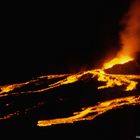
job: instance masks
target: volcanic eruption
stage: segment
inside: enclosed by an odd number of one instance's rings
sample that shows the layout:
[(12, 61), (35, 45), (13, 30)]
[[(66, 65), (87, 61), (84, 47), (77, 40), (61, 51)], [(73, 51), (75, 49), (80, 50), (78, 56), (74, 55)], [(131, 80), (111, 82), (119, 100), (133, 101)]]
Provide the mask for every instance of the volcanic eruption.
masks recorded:
[(121, 48), (119, 52), (118, 52), (116, 57), (111, 60), (111, 61), (104, 64), (103, 67), (105, 69), (111, 68), (113, 66), (117, 64), (123, 64), (130, 61), (134, 60), (136, 56), (137, 52), (140, 52), (140, 23), (140, 2), (139, 0), (135, 0), (134, 2), (128, 11), (123, 19), (123, 24), (124, 28), (120, 33), (120, 38)]
[[(0, 85), (0, 99), (8, 96), (13, 95), (36, 94), (42, 93), (46, 94), (48, 91), (56, 89), (60, 87), (64, 88), (69, 85), (75, 84), (86, 79), (96, 79), (97, 83), (101, 83), (97, 88), (97, 90), (101, 90), (110, 89), (116, 87), (120, 88), (122, 92), (125, 92), (126, 96), (124, 97), (107, 100), (98, 103), (92, 106), (86, 106), (79, 111), (73, 113), (73, 115), (66, 117), (59, 117), (51, 119), (43, 120), (39, 120), (36, 125), (39, 126), (49, 126), (59, 124), (73, 123), (77, 121), (91, 120), (100, 115), (110, 110), (118, 108), (123, 106), (130, 105), (140, 105), (140, 95), (134, 96), (136, 95), (127, 96), (127, 92), (130, 92), (138, 89), (140, 82), (140, 75), (124, 73), (126, 74), (118, 74), (114, 73), (110, 73), (109, 70), (113, 69), (116, 65), (119, 67), (130, 63), (134, 61), (136, 56), (136, 53), (140, 51), (140, 39), (139, 41), (140, 35), (140, 0), (135, 0), (126, 14), (123, 19), (123, 24), (124, 28), (120, 33), (120, 40), (121, 48), (117, 54), (113, 59), (108, 62), (105, 62), (100, 69), (94, 69), (83, 71), (76, 73), (49, 75), (40, 76), (24, 82), (19, 83), (15, 83), (7, 85)], [(4, 120), (20, 114), (19, 110), (8, 113), (2, 113), (0, 120)], [(38, 103), (37, 105), (30, 108), (25, 108), (25, 112), (40, 106)], [(10, 103), (7, 103), (7, 106), (10, 106)]]

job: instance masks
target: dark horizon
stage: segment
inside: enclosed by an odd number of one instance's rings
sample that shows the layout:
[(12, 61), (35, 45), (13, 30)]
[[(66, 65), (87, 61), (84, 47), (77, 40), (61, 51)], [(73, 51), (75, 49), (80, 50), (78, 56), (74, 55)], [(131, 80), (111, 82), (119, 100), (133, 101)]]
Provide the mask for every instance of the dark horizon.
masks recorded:
[(107, 56), (111, 53), (116, 54), (120, 47), (119, 40), (119, 32), (121, 31), (122, 27), (120, 23), (132, 0), (120, 0), (108, 1), (102, 0), (100, 1), (95, 1), (92, 5), (86, 6), (84, 3), (78, 4), (73, 5), (73, 7), (69, 6), (62, 6), (52, 5), (49, 10), (47, 10), (45, 14), (45, 8), (39, 13), (20, 13), (16, 12), (15, 17), (11, 17), (10, 12), (8, 15), (9, 21), (5, 23), (4, 27), (3, 42), (1, 56), (1, 71), (0, 78), (4, 80), (12, 80), (25, 78), (25, 74), (28, 77), (32, 77), (36, 75), (41, 75), (45, 73), (59, 73), (76, 72), (82, 69), (88, 69), (93, 68), (101, 64)]
[[(3, 33), (0, 59), (1, 61), (0, 84), (0, 105), (1, 109), (0, 116), (0, 126), (1, 134), (5, 133), (4, 136), (8, 136), (11, 131), (15, 139), (19, 133), (20, 137), (30, 136), (49, 139), (54, 137), (61, 138), (75, 138), (75, 136), (86, 137), (86, 139), (117, 139), (132, 140), (137, 135), (139, 135), (140, 129), (140, 111), (139, 113), (140, 104), (139, 100), (134, 101), (138, 104), (125, 104), (125, 99), (124, 102), (124, 106), (116, 106), (116, 108), (111, 108), (110, 106), (113, 102), (111, 104), (107, 104), (110, 108), (107, 112), (102, 112), (95, 120), (87, 121), (83, 119), (84, 121), (75, 122), (71, 124), (61, 124), (56, 126), (44, 127), (38, 127), (37, 125), (39, 120), (47, 120), (57, 118), (69, 117), (75, 112), (80, 111), (84, 108), (90, 107), (94, 107), (99, 103), (104, 103), (109, 100), (117, 100), (118, 98), (132, 96), (139, 96), (140, 86), (139, 70), (140, 68), (140, 53), (138, 53), (136, 61), (131, 61), (122, 65), (120, 64), (116, 65), (110, 69), (105, 70), (104, 69), (96, 70), (97, 74), (91, 73), (84, 73), (80, 76), (71, 77), (66, 75), (61, 77), (53, 76), (53, 78), (46, 77), (42, 78), (36, 77), (38, 76), (50, 74), (73, 73), (85, 69), (95, 68), (101, 66), (103, 63), (110, 55), (115, 56), (121, 47), (120, 40), (120, 33), (124, 27), (121, 22), (130, 5), (133, 0), (99, 0), (87, 5), (86, 6), (85, 2), (64, 4), (59, 2), (51, 5), (45, 5), (45, 8), (41, 8), (35, 7), (35, 10), (31, 10), (31, 6), (29, 6), (29, 12), (25, 9), (15, 10), (14, 14), (13, 12), (6, 13), (4, 10), (6, 20), (3, 20)], [(91, 114), (87, 114), (87, 118), (95, 113)], [(135, 75), (129, 75), (128, 71)], [(123, 103), (123, 102), (119, 100), (118, 104)], [(129, 87), (130, 90), (126, 91)], [(104, 86), (106, 88), (100, 88)]]

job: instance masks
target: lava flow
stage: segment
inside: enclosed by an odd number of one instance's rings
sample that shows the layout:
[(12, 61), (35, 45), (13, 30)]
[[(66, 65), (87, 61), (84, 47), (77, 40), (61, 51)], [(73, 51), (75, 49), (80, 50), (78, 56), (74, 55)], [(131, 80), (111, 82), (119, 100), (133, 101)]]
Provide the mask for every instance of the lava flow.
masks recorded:
[(119, 64), (124, 64), (130, 61), (131, 61), (135, 60), (129, 56), (120, 56), (116, 58), (115, 58), (108, 62), (103, 65), (103, 69), (105, 69), (112, 68), (114, 65)]
[(110, 110), (114, 109), (128, 105), (140, 105), (140, 96), (131, 96), (127, 97), (119, 98), (111, 100), (98, 103), (97, 105), (84, 108), (82, 108), (82, 111), (76, 112), (72, 116), (65, 118), (60, 118), (48, 120), (42, 120), (38, 121), (38, 124), (37, 125), (42, 127), (43, 126), (49, 126), (59, 124), (73, 123), (78, 121), (91, 120), (92, 120), (98, 116)]
[[(91, 74), (92, 76), (91, 78), (97, 77), (97, 80), (103, 82), (105, 82), (105, 85), (97, 87), (99, 88), (97, 89), (112, 88), (110, 87), (121, 86), (126, 86), (125, 91), (130, 91), (136, 89), (136, 85), (139, 83), (136, 81), (140, 79), (140, 76), (138, 75), (126, 75), (112, 74), (108, 74), (103, 71), (107, 68), (110, 68), (117, 64), (123, 64), (127, 62), (132, 61), (133, 59), (126, 57), (123, 58), (116, 58), (105, 64), (104, 64), (102, 69), (85, 71), (86, 72), (80, 73), (82, 74), (71, 75), (61, 81), (58, 82), (54, 84), (50, 85), (50, 87), (54, 87), (75, 82), (81, 79), (82, 76), (87, 74)], [(60, 124), (75, 123), (73, 122), (88, 120), (92, 120), (98, 116), (110, 110), (114, 109), (128, 105), (139, 105), (140, 103), (140, 96), (131, 96), (127, 97), (124, 97), (98, 103), (97, 105), (88, 107), (82, 109), (82, 111), (76, 112), (71, 116), (69, 117), (63, 118), (59, 118), (47, 120), (40, 120), (37, 125), (41, 127), (42, 126), (48, 126)]]
[[(127, 91), (131, 91), (135, 90), (138, 88), (140, 79), (140, 75), (130, 74), (114, 74), (106, 73), (106, 70), (111, 68), (115, 66), (116, 65), (123, 65), (130, 62), (130, 61), (134, 61), (136, 53), (140, 51), (140, 31), (140, 24), (139, 26), (140, 20), (140, 2), (139, 0), (135, 0), (131, 7), (130, 8), (127, 14), (127, 19), (125, 22), (125, 26), (124, 30), (120, 33), (120, 37), (121, 49), (116, 55), (113, 59), (108, 62), (105, 63), (102, 68), (98, 69), (93, 69), (72, 74), (66, 74), (48, 75), (37, 77), (28, 81), (19, 83), (15, 83), (7, 85), (1, 85), (0, 88), (0, 99), (5, 96), (8, 96), (14, 94), (18, 95), (25, 94), (29, 94), (42, 93), (46, 94), (48, 90), (51, 90), (56, 89), (60, 87), (65, 87), (65, 85), (73, 84), (80, 81), (84, 81), (86, 76), (86, 79), (94, 79), (103, 84), (97, 87), (100, 91), (101, 90), (108, 88), (120, 87), (120, 89), (123, 89), (122, 92), (125, 91), (127, 94)], [(58, 118), (47, 120), (39, 120), (37, 126), (49, 126), (59, 124), (69, 123), (73, 123), (78, 121), (89, 120), (93, 119), (98, 116), (110, 110), (125, 106), (126, 105), (140, 105), (140, 96), (135, 96), (132, 91), (133, 95), (127, 97), (123, 97), (114, 99), (107, 101), (99, 102), (97, 105), (83, 108), (82, 111), (77, 112), (73, 115), (69, 117)], [(4, 114), (0, 119), (1, 120), (7, 119), (15, 115), (19, 114), (19, 111), (15, 111), (17, 112), (6, 114), (7, 115)], [(31, 109), (32, 107), (30, 109), (24, 110), (26, 111)], [(36, 108), (38, 105), (34, 107)], [(91, 75), (89, 76), (86, 75)]]
[[(69, 74), (51, 75), (41, 76), (26, 82), (21, 83), (17, 83), (9, 85), (5, 85), (0, 87), (1, 91), (0, 92), (0, 96), (6, 96), (10, 94), (11, 92), (11, 94), (30, 93), (35, 92), (37, 93), (42, 92), (59, 87), (60, 86), (61, 86), (74, 83), (78, 81), (82, 80), (82, 77), (88, 74), (92, 75), (91, 76), (90, 78), (96, 78), (97, 76), (97, 80), (104, 83), (104, 85), (103, 86), (99, 86), (98, 89), (111, 88), (111, 87), (120, 86), (124, 86), (126, 91), (130, 91), (136, 89), (137, 84), (139, 83), (136, 81), (140, 79), (140, 76), (138, 75), (129, 75), (113, 74), (109, 74), (105, 72), (106, 67), (109, 68), (113, 67), (116, 63), (115, 59), (116, 61), (117, 59), (117, 64), (120, 64), (134, 60), (126, 57), (122, 58), (115, 58), (112, 62), (112, 60), (109, 62), (104, 64), (103, 67), (104, 68), (99, 69), (89, 70), (81, 72), (74, 74)], [(18, 89), (19, 90), (28, 85), (34, 84), (36, 87), (41, 84), (39, 83), (44, 80), (47, 80), (47, 82), (53, 79), (58, 79), (57, 82), (52, 83), (47, 85), (43, 88), (34, 90), (22, 91), (21, 89), (21, 93), (15, 91)], [(114, 61), (114, 65), (113, 63)]]
[[(98, 87), (98, 89), (112, 88), (117, 86), (122, 87), (123, 87), (125, 91), (131, 91), (136, 89), (138, 84), (138, 80), (140, 80), (140, 75), (129, 75), (113, 74), (109, 74), (104, 71), (106, 70), (105, 66), (107, 66), (107, 68), (113, 67), (113, 62), (116, 64), (116, 60), (115, 62), (111, 60), (109, 64), (109, 62), (103, 65), (103, 68), (99, 69), (89, 70), (81, 72), (74, 74), (65, 74), (51, 75), (41, 76), (33, 79), (26, 82), (20, 83), (16, 83), (14, 84), (1, 86), (1, 88), (0, 97), (7, 96), (13, 94), (18, 94), (18, 95), (26, 93), (26, 94), (33, 93), (42, 93), (40, 92), (46, 93), (46, 91), (57, 88), (57, 87), (64, 86), (70, 84), (75, 83), (81, 80), (85, 80), (82, 78), (87, 75), (90, 75), (89, 79), (95, 78), (99, 81), (97, 82), (102, 82), (105, 84), (103, 85)], [(132, 105), (130, 104), (136, 105), (140, 104), (140, 97), (137, 97), (133, 96), (131, 97), (126, 97), (118, 99), (111, 100), (109, 101), (105, 101), (94, 106), (85, 108), (81, 111), (76, 113), (75, 112), (73, 116), (66, 118), (58, 118), (51, 120), (42, 120), (38, 121), (38, 126), (48, 126), (56, 124), (68, 123), (72, 123), (78, 121), (86, 120), (90, 120), (107, 111), (113, 109), (126, 105)], [(131, 61), (134, 59), (127, 59), (127, 57), (124, 57), (119, 60), (119, 58), (115, 59), (117, 60), (117, 64), (121, 64), (122, 66), (122, 63)], [(11, 113), (2, 117), (1, 118), (0, 120), (8, 119), (9, 118), (20, 113), (19, 112), (18, 110), (17, 112)], [(46, 86), (42, 88), (40, 88), (39, 84), (43, 84)], [(28, 90), (23, 88), (27, 86), (31, 88)], [(47, 83), (51, 80), (50, 84)]]

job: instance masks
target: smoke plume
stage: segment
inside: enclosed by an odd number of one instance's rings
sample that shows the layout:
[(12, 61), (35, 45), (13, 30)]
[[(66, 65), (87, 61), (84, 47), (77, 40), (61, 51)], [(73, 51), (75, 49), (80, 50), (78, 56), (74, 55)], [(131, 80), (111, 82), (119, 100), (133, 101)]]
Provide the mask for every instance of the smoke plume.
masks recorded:
[(121, 56), (119, 55), (123, 56), (122, 55), (126, 56), (130, 56), (134, 58), (136, 54), (136, 53), (140, 51), (140, 0), (134, 0), (134, 1), (130, 7), (126, 15), (123, 20), (124, 25), (124, 29), (123, 30), (120, 34), (120, 39), (122, 47), (122, 48), (118, 55)]

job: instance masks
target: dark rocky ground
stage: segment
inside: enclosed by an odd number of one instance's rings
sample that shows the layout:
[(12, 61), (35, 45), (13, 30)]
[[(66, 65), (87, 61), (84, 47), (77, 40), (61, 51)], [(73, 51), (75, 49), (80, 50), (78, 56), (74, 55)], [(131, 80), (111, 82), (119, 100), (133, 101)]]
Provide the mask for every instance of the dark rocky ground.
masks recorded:
[[(119, 34), (122, 29), (120, 22), (124, 14), (127, 10), (132, 0), (102, 0), (96, 1), (86, 7), (85, 3), (79, 2), (77, 4), (68, 2), (65, 7), (63, 2), (58, 4), (54, 2), (49, 8), (39, 8), (35, 6), (29, 6), (29, 11), (26, 9), (16, 5), (19, 9), (14, 8), (10, 5), (12, 9), (6, 7), (2, 14), (5, 18), (1, 21), (3, 33), (1, 29), (1, 51), (0, 58), (1, 62), (0, 75), (0, 85), (16, 82), (20, 82), (28, 80), (39, 75), (59, 73), (63, 73), (76, 72), (85, 68), (93, 68), (97, 66), (101, 66), (103, 61), (108, 54), (116, 54), (120, 48), (119, 39)], [(40, 128), (36, 127), (36, 124), (39, 119), (44, 119), (66, 115), (68, 115), (78, 110), (82, 107), (96, 104), (99, 101), (135, 94), (140, 94), (140, 89), (127, 93), (118, 88), (108, 89), (98, 91), (97, 86), (102, 83), (99, 83), (95, 80), (90, 80), (86, 81), (80, 82), (76, 84), (65, 86), (51, 90), (45, 93), (37, 94), (36, 93), (17, 95), (8, 95), (10, 96), (0, 98), (0, 117), (6, 114), (12, 113), (18, 110), (20, 112), (18, 116), (14, 116), (9, 119), (0, 122), (0, 139), (48, 139), (81, 139), (107, 140), (105, 139), (118, 140), (135, 140), (135, 135), (140, 135), (140, 106), (129, 106), (119, 109), (110, 111), (92, 121), (78, 122), (74, 124), (61, 125), (44, 128)], [(126, 68), (118, 68), (119, 74), (123, 69), (128, 72), (133, 73), (137, 72), (139, 75), (139, 69), (135, 70), (133, 67), (129, 68), (126, 65)], [(25, 109), (37, 105), (38, 102), (43, 102), (44, 105), (30, 110), (25, 113)], [(4, 106), (9, 102), (10, 106)], [(112, 73), (117, 71), (112, 69)], [(35, 7), (32, 11), (31, 7)]]
[[(88, 121), (78, 122), (71, 124), (60, 125), (49, 127), (44, 127), (40, 128), (36, 126), (38, 120), (42, 119), (46, 119), (71, 115), (74, 112), (81, 110), (81, 107), (84, 107), (93, 105), (100, 101), (112, 99), (119, 97), (123, 97), (131, 95), (139, 95), (140, 91), (139, 86), (137, 90), (130, 92), (125, 92), (120, 88), (116, 87), (111, 89), (97, 90), (97, 86), (101, 84), (95, 79), (89, 79), (84, 81), (80, 81), (74, 84), (62, 86), (43, 93), (34, 93), (26, 94), (10, 95), (6, 97), (0, 97), (1, 111), (1, 116), (5, 114), (11, 113), (18, 110), (20, 115), (16, 115), (6, 120), (0, 121), (0, 126), (1, 132), (12, 132), (13, 135), (18, 133), (22, 136), (41, 137), (46, 139), (55, 138), (55, 137), (60, 138), (68, 138), (72, 139), (84, 137), (87, 139), (91, 138), (96, 140), (107, 139), (120, 139), (131, 140), (135, 139), (135, 135), (140, 135), (140, 119), (139, 121), (140, 115), (140, 106), (126, 106), (123, 108), (118, 109), (109, 111), (106, 113), (98, 117), (92, 121)], [(36, 108), (29, 109), (25, 114), (25, 110), (30, 107), (36, 106), (39, 103), (44, 103)], [(10, 102), (10, 105), (6, 107), (5, 104)]]

